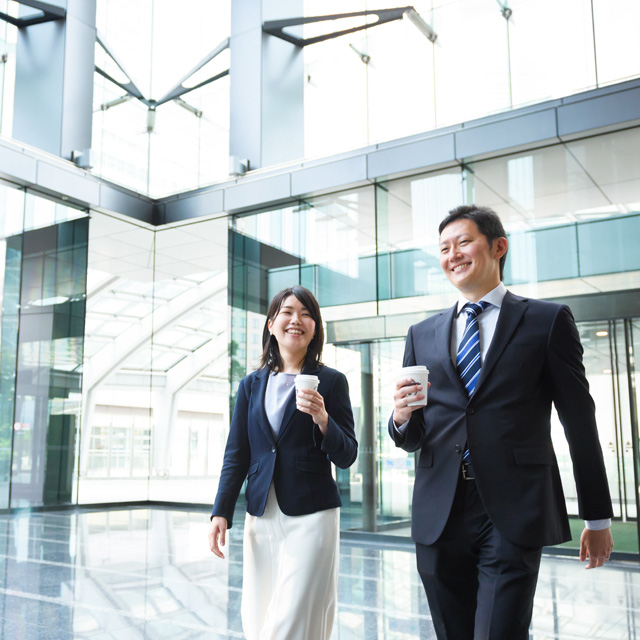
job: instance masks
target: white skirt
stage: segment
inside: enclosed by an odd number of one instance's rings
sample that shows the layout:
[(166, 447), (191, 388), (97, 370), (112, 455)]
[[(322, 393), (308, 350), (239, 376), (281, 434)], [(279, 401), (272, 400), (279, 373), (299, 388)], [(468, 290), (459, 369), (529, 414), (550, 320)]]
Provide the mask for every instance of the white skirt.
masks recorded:
[(247, 640), (329, 640), (332, 631), (337, 601), (339, 546), (339, 509), (335, 508), (301, 516), (288, 516), (282, 513), (277, 502), (275, 490), (271, 485), (264, 514), (260, 518), (246, 514), (243, 548), (243, 587), (241, 613), (243, 629)]

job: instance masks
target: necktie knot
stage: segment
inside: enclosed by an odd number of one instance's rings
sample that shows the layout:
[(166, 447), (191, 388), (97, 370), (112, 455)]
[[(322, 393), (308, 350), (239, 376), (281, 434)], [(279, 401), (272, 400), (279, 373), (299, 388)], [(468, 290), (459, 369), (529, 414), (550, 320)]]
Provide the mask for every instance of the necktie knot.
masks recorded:
[(477, 303), (467, 302), (463, 307), (463, 309), (467, 314), (469, 318), (471, 317), (475, 318), (483, 312), (491, 304), (485, 301), (481, 301)]

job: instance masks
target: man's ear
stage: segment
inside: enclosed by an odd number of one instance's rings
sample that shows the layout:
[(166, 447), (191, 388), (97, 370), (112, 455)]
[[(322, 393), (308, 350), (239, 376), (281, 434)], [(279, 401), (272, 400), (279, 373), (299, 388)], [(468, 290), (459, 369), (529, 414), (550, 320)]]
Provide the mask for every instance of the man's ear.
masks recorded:
[(508, 241), (506, 237), (500, 237), (495, 240), (492, 248), (494, 252), (496, 258), (500, 258), (506, 254), (508, 249)]

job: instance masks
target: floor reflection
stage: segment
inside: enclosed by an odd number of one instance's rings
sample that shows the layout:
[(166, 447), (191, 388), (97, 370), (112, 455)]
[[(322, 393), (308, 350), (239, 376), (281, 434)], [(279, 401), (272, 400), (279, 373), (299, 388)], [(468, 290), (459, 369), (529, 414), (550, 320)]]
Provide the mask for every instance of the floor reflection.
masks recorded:
[[(0, 637), (8, 640), (52, 639), (135, 640), (149, 638), (200, 639), (242, 638), (240, 615), (242, 558), (242, 524), (232, 529), (227, 561), (219, 561), (208, 552), (206, 538), (208, 523), (207, 513), (144, 508), (106, 511), (28, 513), (0, 516)], [(413, 551), (342, 541), (338, 615), (333, 640), (399, 640), (435, 638), (427, 604), (417, 575)], [(640, 567), (634, 563), (618, 563), (587, 573), (577, 560), (545, 556), (537, 590), (532, 631), (532, 639), (584, 640), (588, 638), (629, 639), (640, 637)]]

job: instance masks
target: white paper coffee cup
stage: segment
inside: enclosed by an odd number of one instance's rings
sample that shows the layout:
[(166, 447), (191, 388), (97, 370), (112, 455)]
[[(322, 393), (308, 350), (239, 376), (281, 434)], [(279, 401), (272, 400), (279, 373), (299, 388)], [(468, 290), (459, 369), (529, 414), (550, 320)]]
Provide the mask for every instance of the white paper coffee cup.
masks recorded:
[[(407, 378), (411, 378), (417, 384), (421, 384), (423, 388), (421, 392), (425, 395), (424, 399), (409, 403), (408, 406), (425, 406), (427, 403), (427, 396), (429, 371), (426, 366), (418, 365), (417, 366), (403, 367), (396, 378), (396, 382), (402, 381), (406, 381)], [(410, 396), (417, 395), (414, 393), (408, 395)]]
[(302, 374), (298, 374), (295, 379), (295, 386), (297, 391), (301, 389), (309, 389), (318, 390), (319, 380), (318, 376), (312, 375)]

